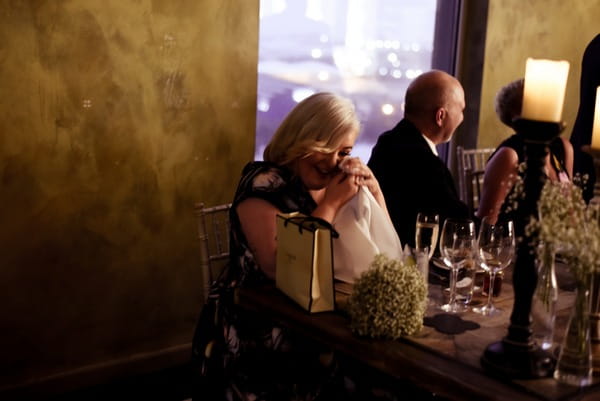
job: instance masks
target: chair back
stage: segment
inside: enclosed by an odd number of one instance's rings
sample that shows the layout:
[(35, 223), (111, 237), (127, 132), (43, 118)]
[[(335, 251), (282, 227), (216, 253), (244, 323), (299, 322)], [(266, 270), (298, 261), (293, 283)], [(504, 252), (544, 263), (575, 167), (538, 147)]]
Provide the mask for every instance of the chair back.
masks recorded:
[(204, 298), (206, 299), (209, 293), (210, 287), (214, 280), (214, 270), (218, 267), (222, 267), (223, 261), (229, 258), (229, 234), (230, 230), (229, 215), (231, 204), (225, 204), (212, 207), (205, 207), (204, 203), (200, 202), (194, 205), (194, 210), (197, 222), (198, 237), (200, 244), (200, 264), (202, 275), (202, 285), (204, 292)]
[(466, 203), (470, 209), (474, 214), (478, 208), (486, 165), (489, 158), (496, 148), (465, 149), (463, 146), (457, 146), (457, 160), (459, 184), (459, 195), (462, 201)]

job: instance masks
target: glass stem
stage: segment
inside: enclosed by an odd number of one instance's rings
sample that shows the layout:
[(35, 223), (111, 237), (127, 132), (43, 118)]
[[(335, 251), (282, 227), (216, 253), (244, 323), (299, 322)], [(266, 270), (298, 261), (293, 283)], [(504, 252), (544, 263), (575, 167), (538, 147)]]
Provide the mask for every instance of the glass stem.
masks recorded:
[(494, 291), (494, 284), (496, 273), (495, 271), (490, 271), (490, 279), (488, 291), (488, 300), (486, 308), (487, 309), (491, 310), (493, 308), (492, 299)]
[(455, 304), (456, 300), (456, 287), (458, 275), (458, 269), (453, 266), (451, 273), (450, 290), (450, 296), (449, 305), (453, 308)]

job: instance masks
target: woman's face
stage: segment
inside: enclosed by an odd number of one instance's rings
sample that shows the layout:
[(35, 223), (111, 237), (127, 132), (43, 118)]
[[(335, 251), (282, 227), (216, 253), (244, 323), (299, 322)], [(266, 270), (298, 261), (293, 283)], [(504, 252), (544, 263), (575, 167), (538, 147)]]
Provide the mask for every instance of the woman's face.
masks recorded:
[(339, 172), (338, 165), (345, 157), (349, 156), (354, 144), (356, 137), (355, 133), (349, 132), (344, 137), (339, 147), (332, 153), (326, 153), (316, 152), (299, 159), (297, 163), (297, 174), (308, 190), (319, 190), (325, 188), (330, 182), (333, 177)]

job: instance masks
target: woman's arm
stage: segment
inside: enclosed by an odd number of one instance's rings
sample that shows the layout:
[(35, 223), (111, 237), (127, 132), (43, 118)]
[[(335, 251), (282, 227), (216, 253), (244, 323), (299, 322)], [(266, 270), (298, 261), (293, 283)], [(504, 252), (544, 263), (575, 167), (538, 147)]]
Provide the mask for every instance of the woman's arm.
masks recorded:
[(506, 197), (511, 190), (518, 177), (518, 155), (513, 149), (506, 147), (502, 147), (489, 161), (485, 169), (481, 198), (477, 212), (477, 217), (482, 218), (486, 216), (496, 218), (500, 212), (500, 209)]
[(260, 198), (249, 198), (239, 203), (236, 210), (240, 220), (242, 230), (258, 265), (269, 278), (275, 280), (276, 254), (277, 249), (276, 232), (276, 216), (280, 211), (270, 203)]
[[(249, 247), (255, 258), (257, 265), (270, 279), (275, 279), (277, 246), (276, 231), (276, 215), (281, 211), (272, 204), (260, 198), (249, 198), (239, 203), (236, 210), (240, 220), (241, 228), (246, 238)], [(340, 208), (357, 193), (359, 186), (354, 176), (350, 176), (340, 171), (331, 181), (327, 188), (316, 193), (315, 200), (318, 205), (311, 215), (332, 222)]]

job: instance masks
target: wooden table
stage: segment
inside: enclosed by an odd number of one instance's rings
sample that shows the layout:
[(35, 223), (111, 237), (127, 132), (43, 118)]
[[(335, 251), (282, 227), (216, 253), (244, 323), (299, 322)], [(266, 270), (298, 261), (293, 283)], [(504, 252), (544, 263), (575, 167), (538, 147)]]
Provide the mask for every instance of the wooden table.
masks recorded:
[[(478, 323), (480, 328), (453, 335), (443, 334), (431, 327), (425, 326), (418, 335), (404, 337), (398, 340), (378, 340), (358, 337), (349, 330), (349, 318), (340, 312), (332, 312), (313, 314), (307, 313), (274, 287), (242, 289), (238, 293), (238, 303), (241, 307), (270, 315), (277, 322), (325, 344), (335, 350), (391, 377), (410, 381), (420, 388), (452, 400), (497, 400), (524, 401), (531, 400), (554, 401), (579, 400), (600, 400), (600, 385), (597, 378), (592, 386), (580, 389), (560, 383), (551, 378), (531, 380), (503, 380), (492, 376), (481, 368), (479, 360), (486, 346), (492, 342), (498, 341), (505, 335), (512, 306), (513, 292), (509, 280), (504, 280), (501, 296), (495, 298), (495, 304), (505, 311), (498, 317), (486, 317), (469, 311), (460, 315), (462, 319)], [(560, 343), (574, 296), (573, 292), (561, 291), (559, 307), (557, 330), (555, 341)], [(442, 290), (442, 286), (429, 284), (431, 303), (426, 316), (442, 313), (437, 307)], [(486, 302), (482, 296), (475, 296), (473, 303)]]

